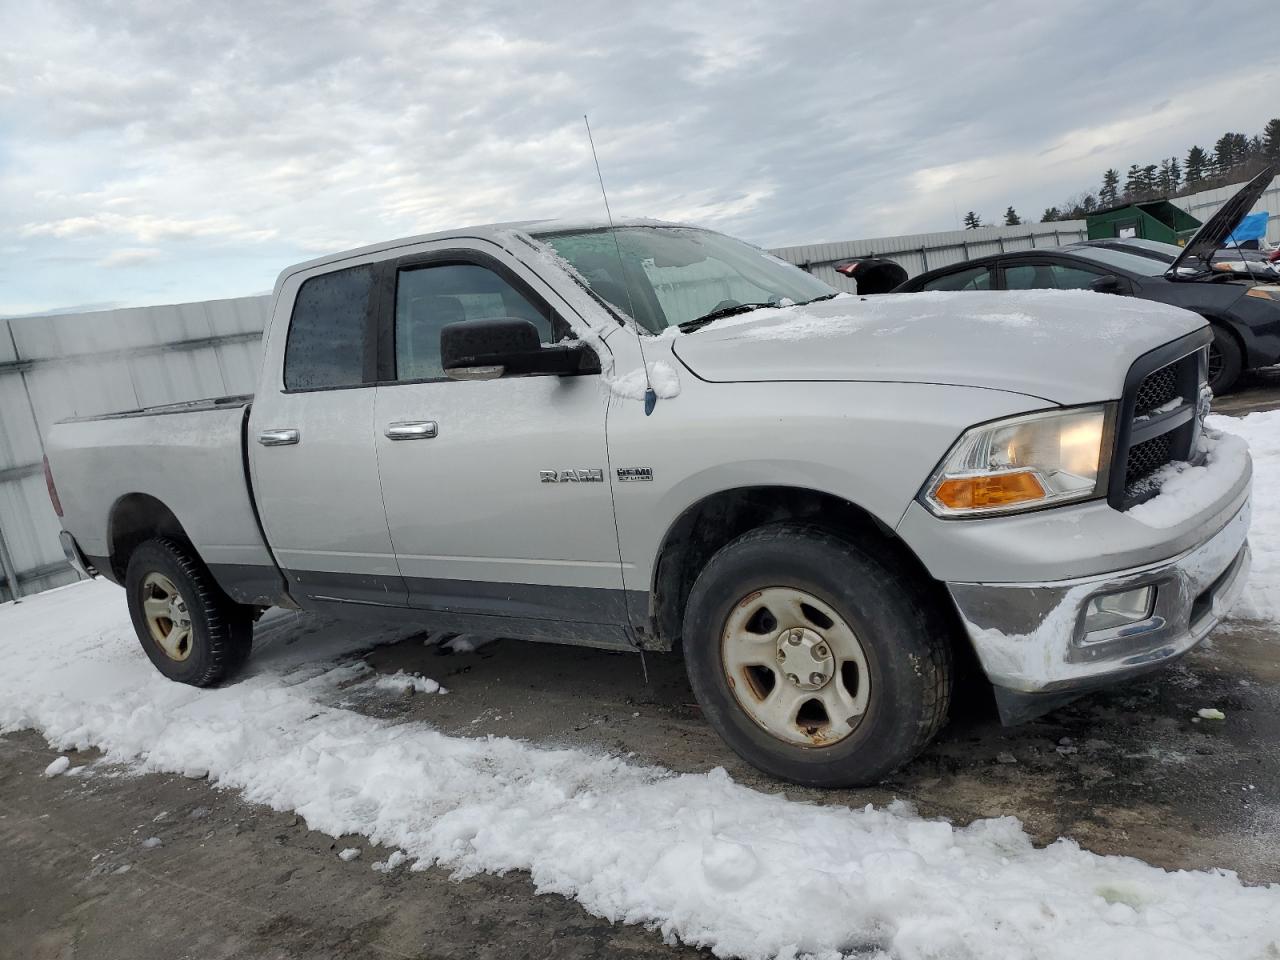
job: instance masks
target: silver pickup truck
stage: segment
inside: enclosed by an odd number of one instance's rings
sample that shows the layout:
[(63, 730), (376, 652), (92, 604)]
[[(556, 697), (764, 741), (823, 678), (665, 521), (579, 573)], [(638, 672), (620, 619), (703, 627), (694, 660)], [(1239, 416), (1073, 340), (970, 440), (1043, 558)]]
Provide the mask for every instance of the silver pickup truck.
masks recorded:
[(1214, 464), (1207, 494), (1161, 498), (1161, 481), (1187, 462), (1212, 461), (1214, 438), (1204, 432), (1207, 326), (1199, 316), (1163, 305), (1086, 292), (850, 296), (749, 245), (708, 230), (644, 220), (607, 227), (546, 222), (472, 228), (374, 245), (290, 267), (278, 277), (256, 394), (60, 422), (48, 437), (49, 484), (73, 564), (122, 584), (143, 650), (172, 680), (206, 686), (229, 678), (249, 654), (255, 617), (274, 605), (345, 617), (392, 618), (444, 630), (630, 650), (681, 651), (705, 717), (739, 754), (768, 773), (807, 785), (855, 785), (879, 781), (918, 753), (946, 721), (957, 662), (977, 656), (1007, 723), (1035, 715), (1087, 690), (1167, 664), (1194, 646), (1220, 619), (1247, 579), (1250, 470), (1247, 454)]

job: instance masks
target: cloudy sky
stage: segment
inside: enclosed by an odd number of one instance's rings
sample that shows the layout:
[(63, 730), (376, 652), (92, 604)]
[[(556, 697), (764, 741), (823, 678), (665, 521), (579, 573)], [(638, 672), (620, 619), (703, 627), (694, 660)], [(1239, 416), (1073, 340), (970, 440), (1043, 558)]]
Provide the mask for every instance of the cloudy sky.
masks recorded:
[(601, 212), (581, 115), (590, 113), (615, 212), (701, 222), (770, 246), (950, 229), (967, 208), (995, 220), (1010, 203), (1027, 216), (1095, 184), (1104, 168), (1167, 157), (1229, 129), (1255, 133), (1280, 109), (1280, 61), (1272, 0), (1240, 0), (1225, 17), (1181, 0), (957, 3), (950, 0), (854, 3), (729, 2), (610, 4), (548, 0), (518, 4), (366, 0), (274, 2), (0, 0), (0, 316), (93, 304), (148, 304), (267, 291), (282, 266), (317, 254), (382, 239), (479, 222)]

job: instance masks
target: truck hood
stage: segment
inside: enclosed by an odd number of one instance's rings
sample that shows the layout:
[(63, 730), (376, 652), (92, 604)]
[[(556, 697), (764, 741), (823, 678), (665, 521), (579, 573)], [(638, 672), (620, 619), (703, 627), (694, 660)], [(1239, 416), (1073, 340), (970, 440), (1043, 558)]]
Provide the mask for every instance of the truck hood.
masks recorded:
[(674, 334), (673, 353), (694, 375), (711, 382), (776, 381), (874, 381), (964, 385), (1019, 393), (1066, 405), (1118, 399), (1130, 364), (1141, 354), (1202, 327), (1206, 321), (1191, 312), (1155, 302), (1084, 291), (1027, 291), (1023, 292), (925, 292), (859, 298), (849, 295), (808, 305), (758, 310), (720, 320), (691, 334)]

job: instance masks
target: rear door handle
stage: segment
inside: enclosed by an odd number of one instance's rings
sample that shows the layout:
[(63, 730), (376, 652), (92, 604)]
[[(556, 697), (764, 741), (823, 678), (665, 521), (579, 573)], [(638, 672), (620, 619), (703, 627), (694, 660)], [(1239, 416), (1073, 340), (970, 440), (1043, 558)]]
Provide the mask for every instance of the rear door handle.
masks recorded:
[(281, 429), (269, 429), (261, 431), (258, 437), (258, 442), (264, 446), (279, 446), (296, 444), (300, 442), (300, 431), (292, 428), (283, 428)]
[(388, 423), (384, 434), (393, 441), (436, 438), (438, 431), (438, 424), (434, 421), (404, 421)]

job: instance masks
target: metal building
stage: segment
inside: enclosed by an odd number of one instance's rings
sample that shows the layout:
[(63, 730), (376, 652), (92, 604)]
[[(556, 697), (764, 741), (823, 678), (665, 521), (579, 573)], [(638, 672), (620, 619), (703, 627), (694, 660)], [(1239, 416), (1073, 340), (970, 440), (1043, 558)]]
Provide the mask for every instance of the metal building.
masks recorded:
[(857, 257), (881, 257), (895, 261), (905, 268), (909, 278), (935, 268), (982, 256), (1012, 251), (1057, 246), (1086, 239), (1086, 225), (1083, 219), (1048, 223), (995, 227), (786, 247), (773, 250), (774, 255), (803, 267), (837, 289), (856, 292), (856, 283), (834, 270), (834, 264)]
[(74, 581), (77, 575), (66, 565), (57, 537), (59, 525), (51, 507), (42, 470), (43, 436), (51, 424), (64, 417), (89, 415), (224, 394), (251, 392), (256, 384), (261, 332), (265, 325), (269, 297), (252, 297), (196, 303), (0, 320), (0, 601)]

